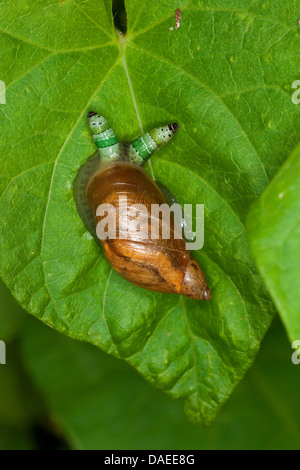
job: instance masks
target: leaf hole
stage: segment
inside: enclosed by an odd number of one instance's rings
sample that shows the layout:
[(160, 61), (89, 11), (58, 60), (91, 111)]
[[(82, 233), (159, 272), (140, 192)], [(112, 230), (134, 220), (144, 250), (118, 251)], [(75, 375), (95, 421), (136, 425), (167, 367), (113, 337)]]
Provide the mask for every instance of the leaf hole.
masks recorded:
[(124, 0), (113, 0), (112, 3), (112, 9), (114, 25), (116, 29), (120, 31), (123, 35), (125, 35), (127, 31), (127, 17)]

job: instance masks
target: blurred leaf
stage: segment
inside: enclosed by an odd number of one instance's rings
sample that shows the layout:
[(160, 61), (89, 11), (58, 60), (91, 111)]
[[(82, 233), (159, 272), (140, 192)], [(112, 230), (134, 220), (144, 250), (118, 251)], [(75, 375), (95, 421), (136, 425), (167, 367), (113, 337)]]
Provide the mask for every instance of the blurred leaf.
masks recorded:
[(8, 342), (13, 339), (18, 332), (24, 320), (25, 315), (22, 309), (13, 297), (7, 287), (0, 281), (0, 340)]
[[(110, 1), (86, 0), (56, 2), (45, 0), (0, 3), (1, 31), (1, 78), (7, 85), (6, 105), (1, 106), (0, 141), (2, 168), (0, 184), (2, 221), (1, 234), (1, 275), (23, 307), (46, 323), (70, 336), (93, 343), (107, 352), (125, 359), (158, 388), (185, 400), (190, 418), (208, 424), (252, 363), (273, 314), (273, 309), (252, 261), (245, 234), (244, 223), (249, 204), (258, 197), (296, 142), (300, 116), (299, 108), (291, 103), (291, 85), (298, 73), (297, 57), (300, 49), (297, 0), (258, 1), (251, 3), (245, 0), (208, 1), (188, 0), (143, 2), (132, 0), (127, 2), (128, 32), (126, 38), (114, 33)], [(194, 255), (203, 267), (212, 290), (212, 300), (208, 303), (145, 291), (131, 286), (110, 268), (97, 244), (86, 232), (76, 212), (73, 196), (73, 182), (79, 167), (95, 149), (87, 129), (85, 114), (92, 108), (106, 115), (120, 138), (127, 140), (160, 123), (179, 122), (181, 127), (173, 141), (153, 159), (153, 174), (173, 192), (180, 203), (205, 203), (205, 248)], [(175, 8), (182, 8), (181, 28), (174, 30)]]
[[(15, 426), (25, 427), (32, 418), (33, 406), (29, 410), (29, 406), (25, 406), (26, 398), (24, 395), (26, 384), (22, 384), (21, 378), (18, 374), (20, 370), (16, 363), (16, 359), (10, 357), (10, 364), (2, 365), (0, 367), (0, 423)], [(11, 353), (12, 348), (10, 350)]]
[(36, 447), (33, 439), (29, 432), (25, 432), (24, 429), (13, 428), (6, 426), (2, 426), (0, 422), (0, 450), (34, 450)]
[[(7, 449), (14, 445), (11, 441), (13, 435), (20, 448), (27, 443), (31, 442), (30, 434), (27, 435), (25, 429), (32, 420), (35, 413), (32, 399), (27, 402), (28, 395), (27, 384), (23, 382), (24, 377), (18, 359), (15, 343), (11, 340), (15, 340), (19, 332), (25, 316), (21, 308), (12, 296), (9, 290), (0, 281), (0, 340), (5, 341), (6, 345), (6, 364), (0, 364), (0, 449)], [(24, 434), (24, 439), (21, 438), (20, 428)], [(7, 438), (3, 437), (7, 431)]]
[(291, 361), (291, 351), (281, 325), (277, 319), (267, 336), (254, 366), (234, 392), (214, 423), (208, 430), (188, 422), (183, 413), (181, 403), (169, 400), (162, 394), (152, 389), (125, 363), (105, 355), (92, 346), (69, 339), (33, 321), (28, 324), (22, 340), (23, 357), (37, 387), (45, 398), (53, 419), (74, 448), (85, 449), (220, 449), (300, 449), (300, 403), (298, 397), (299, 370)]
[[(5, 365), (0, 365), (0, 450), (21, 449), (32, 449), (36, 448), (36, 442), (33, 431), (37, 423), (41, 422), (44, 417), (44, 411), (42, 401), (33, 387), (30, 379), (22, 366), (22, 361), (18, 352), (16, 337), (14, 341), (7, 343), (7, 357)], [(2, 322), (6, 318), (3, 316)]]
[(249, 215), (248, 228), (251, 244), (257, 265), (276, 305), (286, 327), (291, 341), (300, 340), (300, 292), (299, 288), (300, 282), (300, 146), (298, 146), (263, 193), (259, 200), (254, 204)]
[[(42, 427), (46, 425), (45, 412), (43, 405), (42, 400), (37, 394), (31, 383), (30, 377), (26, 374), (22, 365), (22, 359), (19, 354), (18, 347), (18, 340), (24, 326), (28, 317), (15, 300), (8, 289), (0, 281), (0, 339), (6, 343), (6, 365), (0, 365), (0, 450), (31, 449), (38, 448), (44, 441), (35, 435), (35, 428), (39, 425), (38, 434), (45, 431)], [(47, 430), (46, 434), (45, 443), (49, 439), (50, 431)], [(50, 444), (54, 441), (52, 437)]]
[[(1, 301), (5, 296), (6, 305), (12, 307), (12, 311), (6, 309), (5, 312), (1, 312), (1, 331), (9, 332), (9, 342), (6, 338), (6, 349), (7, 353), (6, 364), (0, 364), (0, 450), (37, 449), (35, 448), (48, 449), (56, 449), (66, 447), (64, 440), (52, 425), (48, 418), (47, 411), (44, 406), (43, 399), (32, 385), (31, 377), (25, 371), (23, 365), (23, 359), (20, 355), (19, 350), (19, 339), (22, 334), (22, 329), (29, 317), (23, 313), (21, 316), (22, 321), (16, 321), (21, 317), (12, 315), (16, 303), (7, 289), (2, 289), (2, 293)], [(18, 327), (13, 328), (12, 318), (14, 318)], [(18, 306), (19, 314), (21, 309)]]

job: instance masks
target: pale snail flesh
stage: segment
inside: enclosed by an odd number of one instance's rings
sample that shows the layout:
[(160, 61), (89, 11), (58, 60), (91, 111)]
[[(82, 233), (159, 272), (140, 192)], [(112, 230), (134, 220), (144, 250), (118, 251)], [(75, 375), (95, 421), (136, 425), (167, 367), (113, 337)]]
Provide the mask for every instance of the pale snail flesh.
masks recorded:
[[(74, 184), (75, 196), (78, 212), (85, 224), (95, 237), (95, 227), (103, 217), (96, 214), (98, 206), (102, 204), (111, 204), (118, 214), (119, 208), (119, 197), (126, 195), (128, 205), (143, 204), (150, 212), (152, 204), (165, 204), (167, 201), (162, 191), (142, 167), (151, 155), (171, 138), (178, 128), (178, 124), (171, 124), (157, 128), (127, 144), (118, 141), (113, 131), (108, 125), (105, 118), (94, 112), (89, 112), (88, 117), (90, 129), (99, 152), (96, 156), (92, 156), (80, 170)], [(149, 237), (142, 236), (151, 229), (149, 220), (142, 224), (140, 233), (127, 234), (127, 239), (122, 239), (122, 218), (118, 218), (118, 230), (119, 236), (113, 239), (102, 239), (101, 243), (106, 257), (111, 266), (124, 278), (135, 285), (152, 291), (179, 294), (193, 298), (207, 300), (211, 299), (211, 294), (202, 270), (198, 263), (186, 249), (184, 238), (174, 238), (176, 228), (172, 220), (170, 229), (171, 233), (170, 239), (159, 238), (153, 240)]]

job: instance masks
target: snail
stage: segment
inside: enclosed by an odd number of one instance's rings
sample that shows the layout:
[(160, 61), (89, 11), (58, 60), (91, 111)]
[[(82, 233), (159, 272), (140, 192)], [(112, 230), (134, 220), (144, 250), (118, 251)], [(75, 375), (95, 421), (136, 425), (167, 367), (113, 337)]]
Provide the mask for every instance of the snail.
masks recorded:
[(150, 211), (152, 204), (167, 204), (166, 197), (158, 186), (142, 167), (152, 154), (170, 140), (179, 127), (175, 123), (156, 128), (129, 143), (118, 142), (117, 138), (104, 117), (92, 111), (88, 113), (89, 127), (99, 152), (89, 158), (79, 171), (74, 183), (75, 198), (78, 212), (83, 221), (92, 234), (96, 237), (98, 225), (104, 221), (104, 212), (99, 211), (99, 207), (112, 207), (118, 216), (117, 236), (100, 240), (109, 264), (124, 278), (139, 287), (158, 292), (181, 294), (196, 299), (210, 300), (211, 294), (201, 268), (186, 249), (184, 239), (176, 235), (179, 228), (174, 225), (174, 216), (170, 221), (170, 239), (164, 239), (161, 235), (163, 221), (159, 221), (159, 235), (153, 239), (149, 234), (151, 229), (148, 217), (141, 219), (140, 232), (130, 230), (130, 223), (135, 221), (135, 216), (129, 217), (125, 229), (121, 213), (120, 198), (125, 197), (128, 204), (141, 206)]

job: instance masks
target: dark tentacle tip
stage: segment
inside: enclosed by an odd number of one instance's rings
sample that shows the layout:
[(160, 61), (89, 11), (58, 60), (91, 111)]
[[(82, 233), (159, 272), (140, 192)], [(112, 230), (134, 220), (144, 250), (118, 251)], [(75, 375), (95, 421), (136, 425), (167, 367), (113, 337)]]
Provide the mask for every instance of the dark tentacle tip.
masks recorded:
[(90, 111), (87, 115), (88, 118), (92, 118), (90, 117), (97, 115), (97, 113), (93, 111)]
[(172, 123), (168, 125), (169, 130), (173, 132), (174, 133), (178, 130), (179, 126), (177, 123)]

